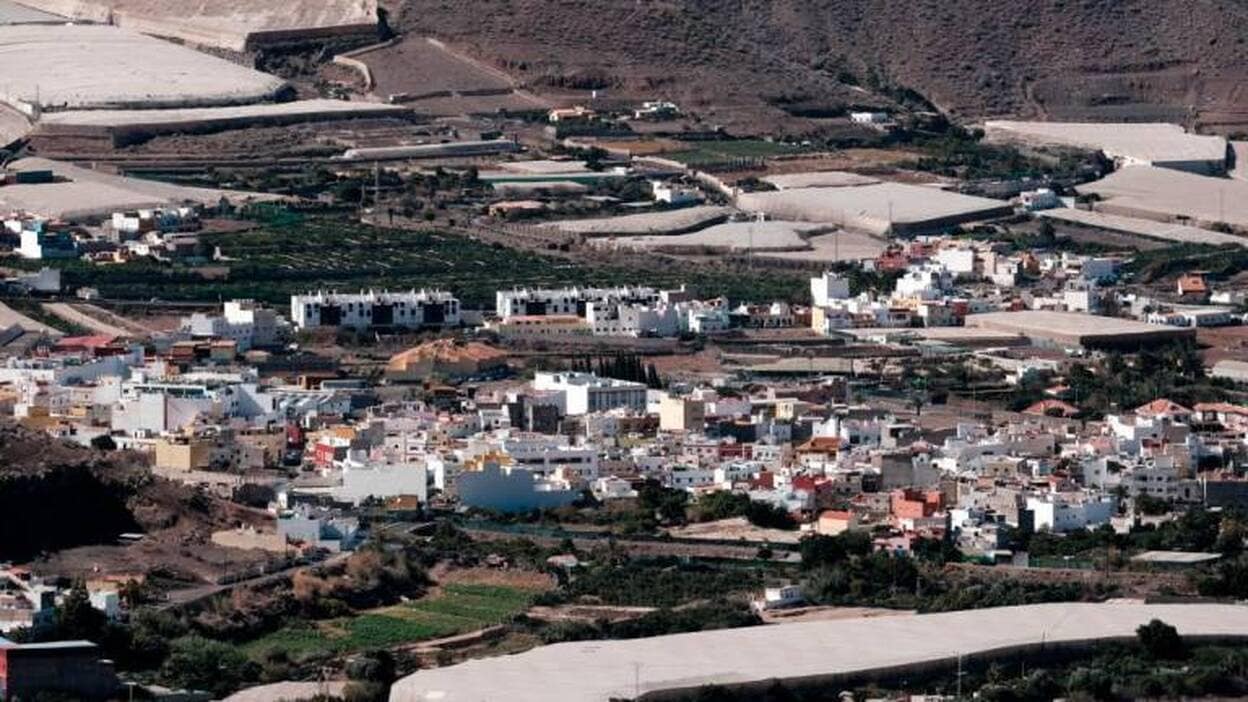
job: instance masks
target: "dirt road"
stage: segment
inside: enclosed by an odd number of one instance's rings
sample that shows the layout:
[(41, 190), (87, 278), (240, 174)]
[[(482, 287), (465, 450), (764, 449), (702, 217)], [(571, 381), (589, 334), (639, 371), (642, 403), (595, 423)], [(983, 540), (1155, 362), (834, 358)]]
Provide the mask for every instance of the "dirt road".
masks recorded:
[(118, 337), (138, 337), (147, 335), (152, 331), (136, 323), (130, 322), (93, 306), (85, 305), (80, 309), (67, 303), (43, 303), (44, 310), (59, 318), (76, 325), (90, 330), (94, 333)]
[(62, 335), (61, 331), (23, 315), (0, 301), (0, 329), (4, 329), (12, 326), (17, 325), (28, 331), (45, 333), (58, 336)]

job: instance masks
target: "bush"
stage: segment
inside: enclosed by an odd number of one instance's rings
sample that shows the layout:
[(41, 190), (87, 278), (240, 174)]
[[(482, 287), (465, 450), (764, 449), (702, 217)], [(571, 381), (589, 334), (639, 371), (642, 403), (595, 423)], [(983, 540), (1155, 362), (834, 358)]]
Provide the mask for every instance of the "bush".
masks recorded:
[(240, 687), (246, 682), (259, 678), (259, 667), (248, 659), (237, 647), (197, 636), (186, 636), (172, 642), (169, 655), (161, 669), (162, 680), (175, 686), (206, 691), (218, 696), (225, 696)]
[(1139, 642), (1151, 658), (1159, 660), (1179, 660), (1187, 657), (1186, 646), (1182, 638), (1178, 633), (1176, 628), (1157, 619), (1153, 619), (1149, 624), (1140, 626), (1137, 630), (1137, 637)]

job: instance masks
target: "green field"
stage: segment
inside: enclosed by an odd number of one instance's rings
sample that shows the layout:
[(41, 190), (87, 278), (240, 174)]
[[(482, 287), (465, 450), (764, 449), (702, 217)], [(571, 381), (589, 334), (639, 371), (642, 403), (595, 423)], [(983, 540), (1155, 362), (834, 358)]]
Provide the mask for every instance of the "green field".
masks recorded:
[(530, 591), (511, 587), (469, 584), (449, 584), (438, 595), (412, 602), (371, 611), (359, 615), (322, 622), (306, 622), (289, 626), (244, 645), (242, 650), (254, 657), (276, 650), (284, 651), (293, 659), (316, 655), (342, 654), (377, 648), (384, 648), (465, 633), (505, 622), (528, 607), (534, 594)]
[(691, 148), (664, 154), (664, 157), (686, 164), (717, 163), (728, 162), (743, 159), (758, 159), (800, 152), (803, 148), (793, 145), (762, 140), (727, 140), (721, 141), (691, 142)]
[(615, 285), (624, 283), (674, 287), (686, 282), (703, 296), (725, 295), (734, 301), (796, 300), (805, 295), (805, 274), (791, 270), (743, 275), (741, 271), (658, 261), (643, 269), (638, 264), (586, 266), (555, 257), (520, 251), (451, 234), (370, 227), (340, 216), (274, 218), (249, 231), (202, 236), (208, 247), (218, 247), (227, 260), (212, 265), (228, 268), (228, 277), (208, 278), (190, 267), (143, 262), (103, 266), (72, 260), (60, 264), (66, 286), (95, 286), (106, 299), (186, 301), (213, 301), (249, 298), (280, 305), (288, 303), (290, 295), (318, 289), (353, 291), (370, 288), (439, 288), (453, 291), (467, 307), (492, 307), (496, 290), (517, 286)]

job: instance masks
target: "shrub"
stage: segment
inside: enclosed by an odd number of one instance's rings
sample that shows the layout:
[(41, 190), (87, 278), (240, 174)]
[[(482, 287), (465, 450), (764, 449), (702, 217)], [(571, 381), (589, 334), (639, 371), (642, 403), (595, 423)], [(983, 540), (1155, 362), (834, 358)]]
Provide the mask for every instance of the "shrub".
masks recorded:
[(1178, 633), (1176, 628), (1158, 619), (1153, 619), (1146, 625), (1140, 626), (1136, 632), (1139, 643), (1152, 658), (1160, 660), (1176, 660), (1185, 658), (1187, 654), (1186, 646), (1182, 638)]

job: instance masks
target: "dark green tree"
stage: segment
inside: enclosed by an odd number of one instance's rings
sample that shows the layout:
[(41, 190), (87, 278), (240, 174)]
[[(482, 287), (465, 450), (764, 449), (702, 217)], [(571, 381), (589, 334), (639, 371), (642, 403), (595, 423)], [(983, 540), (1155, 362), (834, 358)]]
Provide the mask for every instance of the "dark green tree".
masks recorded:
[(1159, 660), (1180, 660), (1187, 656), (1186, 646), (1176, 628), (1158, 619), (1153, 619), (1146, 625), (1140, 626), (1136, 632), (1138, 641), (1150, 657)]

